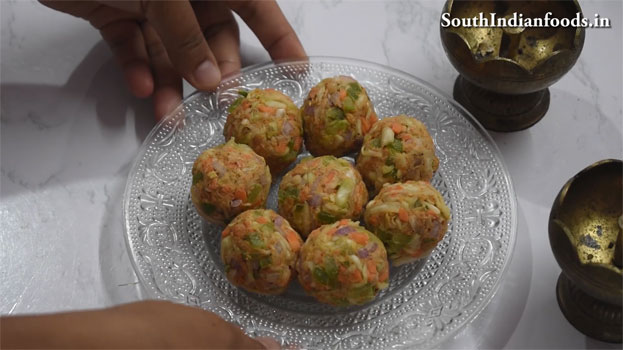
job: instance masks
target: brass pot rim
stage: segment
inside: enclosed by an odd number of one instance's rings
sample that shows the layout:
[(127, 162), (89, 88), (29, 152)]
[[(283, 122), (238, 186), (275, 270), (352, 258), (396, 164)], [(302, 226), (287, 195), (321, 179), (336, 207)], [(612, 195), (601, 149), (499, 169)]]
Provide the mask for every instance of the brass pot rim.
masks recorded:
[[(569, 54), (576, 57), (576, 60), (580, 53), (578, 50), (562, 49), (553, 52), (549, 57), (541, 62), (531, 70), (529, 70), (511, 59), (506, 57), (495, 57), (479, 60), (473, 59), (473, 62), (480, 65), (485, 65), (494, 62), (502, 62), (511, 65), (515, 68), (519, 68), (524, 74), (525, 72), (524, 78), (530, 79), (530, 81), (546, 80), (551, 77), (539, 73), (538, 71), (542, 66), (564, 54)], [(496, 77), (496, 80), (502, 81), (515, 82), (522, 78), (518, 76), (519, 77)], [(442, 33), (448, 35), (453, 34), (459, 37), (466, 44), (464, 48), (469, 50), (466, 39), (458, 33), (449, 31)], [(443, 45), (445, 46), (444, 40), (442, 40)], [(473, 54), (469, 56), (473, 58)]]
[[(587, 166), (580, 171), (568, 180), (563, 186), (559, 192), (559, 194), (567, 191), (570, 186), (581, 176), (597, 167), (607, 164), (623, 163), (623, 160), (613, 158), (603, 159), (604, 160), (597, 161)], [(564, 197), (559, 195), (553, 205), (558, 205), (562, 204)]]
[[(504, 62), (519, 68), (529, 76), (533, 76), (539, 67), (544, 65), (553, 59), (558, 57), (561, 53), (569, 53), (577, 59), (582, 51), (584, 45), (585, 27), (576, 27), (573, 43), (575, 45), (571, 50), (566, 48), (555, 51), (548, 57), (539, 63), (531, 69), (527, 69), (511, 59), (504, 57), (493, 57), (480, 60), (476, 60), (473, 54), (469, 55), (474, 63), (479, 64), (485, 64), (489, 62)], [(442, 34), (453, 34), (458, 36), (465, 45), (464, 47), (471, 52), (468, 40), (461, 34), (450, 30), (441, 26), (441, 20), (440, 23), (440, 29)], [(451, 13), (454, 0), (448, 0), (442, 13)], [(572, 0), (579, 13), (584, 17), (583, 12), (577, 0)], [(442, 44), (445, 48), (446, 44), (444, 39), (444, 35), (442, 35)], [(575, 65), (575, 59), (573, 62), (570, 66)], [(513, 81), (513, 79), (502, 79), (504, 80)]]

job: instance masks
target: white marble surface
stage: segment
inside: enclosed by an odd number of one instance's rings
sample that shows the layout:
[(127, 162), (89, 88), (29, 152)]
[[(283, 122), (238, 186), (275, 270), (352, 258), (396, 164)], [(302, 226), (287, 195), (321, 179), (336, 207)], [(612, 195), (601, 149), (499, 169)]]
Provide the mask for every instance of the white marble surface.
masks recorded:
[[(121, 198), (129, 168), (140, 144), (154, 124), (150, 103), (130, 97), (109, 51), (96, 32), (86, 22), (46, 9), (34, 1), (0, 1), (1, 20), (0, 249), (0, 314), (33, 313), (101, 307), (142, 298), (126, 252), (121, 221)], [(493, 134), (506, 160), (518, 196), (519, 222), (517, 243), (511, 266), (494, 300), (477, 319), (443, 348), (621, 348), (589, 339), (568, 324), (557, 307), (554, 290), (560, 269), (553, 258), (547, 237), (547, 221), (551, 204), (562, 183), (586, 165), (604, 158), (622, 158), (623, 48), (622, 3), (617, 1), (581, 1), (585, 14), (598, 13), (611, 19), (614, 28), (588, 30), (583, 53), (573, 70), (551, 88), (551, 104), (547, 116), (530, 130), (509, 134)], [(386, 64), (424, 79), (450, 96), (456, 72), (446, 58), (440, 45), (438, 22), (443, 1), (284, 1), (280, 3), (310, 55), (346, 56)], [(269, 59), (252, 33), (242, 26), (242, 52), (245, 65)]]

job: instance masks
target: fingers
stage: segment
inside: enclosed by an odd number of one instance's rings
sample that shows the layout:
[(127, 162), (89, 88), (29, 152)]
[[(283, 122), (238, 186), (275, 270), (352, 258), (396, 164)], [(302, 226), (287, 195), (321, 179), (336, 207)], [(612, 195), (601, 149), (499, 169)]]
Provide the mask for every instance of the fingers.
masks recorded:
[(212, 90), (220, 83), (221, 77), (215, 58), (204, 37), (189, 1), (143, 1), (145, 15), (161, 39), (170, 60), (179, 73), (194, 86), (199, 89)]
[[(239, 31), (230, 8), (237, 12), (255, 33), (273, 59), (294, 59), (307, 57), (295, 33), (274, 0), (263, 1), (199, 2), (195, 5), (196, 15), (189, 1), (166, 1), (146, 0), (124, 1), (102, 0), (91, 2), (71, 1), (61, 2), (42, 0), (47, 6), (87, 19), (99, 29), (122, 65), (125, 77), (133, 94), (142, 98), (154, 93), (154, 107), (157, 117), (162, 117), (181, 102), (181, 75), (198, 89), (211, 90), (218, 86), (223, 76), (240, 70), (239, 41)], [(151, 24), (142, 28), (136, 21), (145, 21)], [(151, 72), (149, 68), (150, 60), (152, 65)]]
[(266, 349), (271, 350), (280, 350), (281, 348), (280, 344), (274, 339), (273, 338), (263, 337), (257, 337), (259, 338), (255, 338), (255, 340), (262, 344)]
[(102, 0), (103, 4), (134, 14), (144, 16), (150, 23), (158, 34), (167, 52), (169, 58), (176, 70), (190, 83), (198, 89), (210, 90), (215, 88), (220, 82), (221, 76), (215, 58), (208, 45), (203, 35), (189, 1), (161, 0), (146, 0), (124, 1)]
[(222, 77), (240, 71), (241, 63), (239, 48), (240, 43), (238, 26), (231, 11), (222, 2), (210, 1), (192, 2), (197, 18), (209, 46), (214, 54), (220, 70)]
[(228, 325), (222, 330), (223, 334), (223, 339), (220, 343), (226, 345), (222, 348), (233, 349), (246, 349), (267, 350), (265, 349), (275, 350), (275, 347), (268, 347), (262, 342), (257, 339), (253, 339), (246, 334), (237, 326), (233, 324), (223, 321), (223, 323)]
[(78, 17), (87, 19), (88, 14), (92, 12), (95, 9), (101, 5), (95, 2), (80, 1), (78, 0), (73, 1), (51, 0), (39, 0), (39, 2), (45, 6), (61, 12), (66, 13)]
[(275, 1), (248, 1), (232, 1), (229, 6), (233, 10), (242, 18), (256, 35), (262, 44), (269, 53), (272, 59), (276, 60), (281, 59), (289, 59), (306, 58), (306, 54), (297, 36)]
[(149, 56), (151, 61), (155, 83), (153, 99), (154, 111), (157, 120), (161, 120), (165, 116), (181, 103), (182, 99), (182, 81), (181, 77), (170, 61), (166, 50), (163, 44), (155, 30), (149, 23), (144, 23), (142, 27), (142, 31)]
[(110, 23), (100, 28), (100, 32), (105, 41), (108, 43), (123, 71), (125, 79), (132, 94), (138, 97), (142, 98), (150, 96), (154, 89), (154, 83), (149, 66), (149, 59), (141, 30), (137, 22), (129, 20), (123, 20)]
[(140, 28), (136, 21), (137, 15), (112, 7), (106, 6), (94, 1), (64, 1), (42, 0), (41, 3), (53, 9), (83, 18), (91, 23), (95, 28), (99, 29), (102, 36), (108, 44), (121, 67), (126, 81), (132, 94), (138, 97), (146, 97), (152, 94), (153, 88), (153, 81), (148, 63), (149, 61)]

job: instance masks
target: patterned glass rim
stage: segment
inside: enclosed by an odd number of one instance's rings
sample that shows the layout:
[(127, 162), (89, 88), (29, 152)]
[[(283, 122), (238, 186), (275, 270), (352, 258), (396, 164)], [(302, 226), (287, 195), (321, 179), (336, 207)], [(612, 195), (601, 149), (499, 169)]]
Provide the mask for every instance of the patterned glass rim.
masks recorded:
[[(324, 63), (350, 65), (388, 73), (414, 83), (443, 99), (460, 113), (476, 130), (488, 144), (504, 176), (504, 181), (509, 195), (510, 223), (510, 230), (508, 246), (508, 253), (504, 256), (503, 264), (493, 285), (484, 297), (484, 301), (480, 303), (472, 313), (449, 333), (433, 343), (427, 342), (420, 344), (429, 347), (433, 347), (451, 338), (480, 315), (493, 298), (498, 290), (501, 282), (508, 270), (514, 252), (517, 232), (517, 200), (511, 177), (498, 146), (486, 130), (464, 107), (431, 84), (403, 71), (384, 65), (359, 59), (328, 56), (311, 56), (303, 60), (280, 60), (259, 63), (245, 67), (238, 73), (225, 77), (216, 91), (221, 90), (234, 80), (247, 74), (267, 68), (303, 64), (320, 64)], [(137, 174), (137, 170), (148, 149), (150, 142), (164, 125), (173, 121), (172, 117), (181, 112), (186, 104), (191, 102), (209, 92), (201, 91), (196, 91), (183, 99), (182, 103), (156, 124), (141, 144), (129, 173), (124, 192), (123, 205), (124, 236), (131, 263), (140, 282), (149, 298), (166, 299), (149, 288), (146, 280), (134, 256), (136, 252), (131, 241), (130, 232), (130, 218), (128, 217), (130, 204), (130, 193)]]

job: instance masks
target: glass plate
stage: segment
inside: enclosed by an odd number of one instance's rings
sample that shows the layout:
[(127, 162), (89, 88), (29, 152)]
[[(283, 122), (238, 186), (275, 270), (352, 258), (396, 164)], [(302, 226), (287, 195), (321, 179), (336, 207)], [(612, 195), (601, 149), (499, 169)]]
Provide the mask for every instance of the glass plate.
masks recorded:
[[(318, 57), (305, 61), (262, 64), (244, 69), (241, 74), (224, 81), (215, 93), (194, 93), (166, 119), (154, 128), (140, 149), (129, 176), (124, 198), (124, 215), (127, 244), (136, 272), (149, 294), (153, 297), (201, 307), (239, 325), (250, 335), (274, 337), (283, 344), (306, 348), (394, 348), (432, 347), (454, 334), (476, 316), (492, 298), (510, 260), (515, 241), (517, 217), (514, 190), (498, 149), (486, 132), (465, 110), (427, 84), (407, 74), (381, 65), (348, 59)], [(360, 307), (338, 308), (320, 304), (304, 294), (296, 281), (282, 296), (263, 296), (245, 292), (228, 283), (219, 257), (221, 227), (203, 223), (190, 201), (191, 169), (195, 158), (204, 150), (224, 142), (222, 132), (230, 103), (236, 98), (238, 89), (273, 88), (282, 91), (300, 105), (310, 89), (322, 79), (337, 75), (348, 75), (358, 80), (367, 90), (379, 117), (403, 114), (414, 116), (425, 123), (434, 140), (440, 167), (432, 182), (443, 195), (452, 213), (448, 233), (426, 261), (391, 269), (390, 286), (372, 302)], [(275, 179), (267, 205), (276, 210), (276, 189), (280, 179)]]

